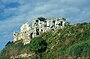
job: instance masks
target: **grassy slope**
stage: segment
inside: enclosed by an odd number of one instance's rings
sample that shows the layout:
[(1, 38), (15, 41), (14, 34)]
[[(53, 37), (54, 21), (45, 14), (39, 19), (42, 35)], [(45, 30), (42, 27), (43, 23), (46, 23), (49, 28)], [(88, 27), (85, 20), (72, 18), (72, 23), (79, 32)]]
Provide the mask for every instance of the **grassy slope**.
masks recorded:
[(60, 56), (78, 56), (76, 57), (81, 56), (89, 56), (90, 54), (90, 23), (81, 23), (83, 24), (71, 25), (67, 26), (63, 29), (60, 29), (53, 32), (52, 31), (47, 33), (47, 34), (42, 35), (45, 40), (47, 41), (48, 47), (46, 52), (42, 53), (43, 58), (48, 58), (46, 59), (53, 58), (58, 58)]
[[(60, 56), (89, 56), (90, 55), (89, 51), (90, 53), (90, 23), (80, 23), (82, 24), (70, 25), (67, 26), (63, 29), (59, 29), (55, 31), (50, 31), (46, 33), (44, 33), (41, 35), (40, 36), (44, 38), (46, 41), (48, 45), (46, 51), (41, 54), (42, 55), (42, 59), (51, 59), (49, 58), (53, 59), (58, 58)], [(28, 45), (24, 46), (21, 44), (16, 45), (10, 46), (12, 45), (8, 46), (6, 46), (2, 51), (2, 55), (6, 55), (5, 56), (9, 55), (9, 56), (13, 54), (13, 55), (17, 55), (24, 52), (31, 52), (29, 50), (29, 46)]]

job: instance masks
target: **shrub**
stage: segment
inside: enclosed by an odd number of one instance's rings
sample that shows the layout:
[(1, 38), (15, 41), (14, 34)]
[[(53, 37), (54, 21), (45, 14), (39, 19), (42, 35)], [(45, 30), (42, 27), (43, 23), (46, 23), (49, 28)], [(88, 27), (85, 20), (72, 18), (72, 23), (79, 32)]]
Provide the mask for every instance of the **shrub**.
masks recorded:
[(31, 41), (30, 46), (30, 50), (36, 53), (37, 55), (37, 53), (41, 53), (45, 51), (47, 47), (47, 44), (45, 40), (41, 37), (35, 37), (37, 38), (33, 38)]

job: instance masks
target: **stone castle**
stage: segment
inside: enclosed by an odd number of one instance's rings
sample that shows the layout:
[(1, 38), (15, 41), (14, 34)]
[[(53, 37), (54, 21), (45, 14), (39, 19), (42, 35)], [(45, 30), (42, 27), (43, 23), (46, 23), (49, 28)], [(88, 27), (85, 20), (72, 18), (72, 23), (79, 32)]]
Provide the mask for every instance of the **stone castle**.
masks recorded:
[(31, 39), (39, 35), (40, 35), (41, 32), (46, 32), (52, 30), (53, 30), (53, 31), (57, 29), (62, 28), (65, 26), (66, 20), (67, 19), (61, 18), (45, 18), (41, 17), (37, 19), (34, 19), (32, 22), (32, 26), (30, 26), (28, 22), (27, 22), (21, 26), (20, 31), (21, 32), (14, 32), (13, 37), (14, 35), (14, 42), (19, 41), (17, 40), (22, 40), (24, 44), (26, 44), (30, 43)]

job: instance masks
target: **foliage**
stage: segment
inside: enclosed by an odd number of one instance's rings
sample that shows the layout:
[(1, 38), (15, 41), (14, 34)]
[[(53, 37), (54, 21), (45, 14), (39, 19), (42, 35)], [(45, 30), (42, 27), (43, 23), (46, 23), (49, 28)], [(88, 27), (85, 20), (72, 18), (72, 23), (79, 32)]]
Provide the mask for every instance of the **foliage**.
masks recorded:
[(26, 52), (27, 53), (31, 52), (29, 50), (29, 46), (24, 46), (22, 42), (18, 42), (20, 43), (15, 44), (17, 43), (14, 43), (10, 44), (12, 43), (7, 44), (3, 50), (1, 52), (1, 56), (8, 56), (8, 57), (12, 56), (16, 56)]
[(5, 56), (0, 56), (0, 59), (11, 59), (9, 57)]
[(36, 53), (41, 53), (45, 51), (47, 47), (47, 44), (45, 40), (41, 37), (36, 37), (32, 39), (30, 43), (30, 51), (32, 51)]
[(44, 17), (39, 17), (38, 19), (42, 21), (46, 20), (45, 19)]
[(8, 46), (10, 43), (12, 45), (14, 43), (9, 41), (5, 46)]
[(69, 25), (71, 24), (65, 25), (67, 26), (63, 29), (59, 29), (53, 32), (54, 31), (51, 31), (46, 34), (42, 36), (46, 41), (48, 45), (47, 46), (46, 52), (42, 53), (42, 57), (44, 57), (41, 59), (54, 59), (60, 57), (58, 56), (62, 56), (66, 57), (70, 56), (75, 57), (73, 56), (79, 57), (86, 56), (90, 56), (90, 52), (89, 54), (90, 50), (90, 23), (77, 23), (79, 24)]
[(29, 59), (25, 57), (20, 57), (18, 58), (14, 58), (17, 59)]
[(65, 57), (71, 56), (74, 57), (74, 56), (79, 57), (86, 56), (90, 56), (90, 23), (80, 23), (76, 24), (72, 24), (74, 25), (67, 24), (65, 28), (61, 29), (58, 29), (54, 31), (50, 31), (46, 33), (42, 33), (39, 37), (36, 37), (31, 40), (30, 44), (24, 46), (22, 43), (14, 44), (15, 43), (10, 44), (10, 43), (6, 45), (6, 47), (1, 51), (1, 55), (4, 56), (18, 55), (24, 52), (29, 52), (31, 51), (36, 53), (36, 55), (32, 56), (32, 59), (55, 59), (55, 58), (59, 59), (60, 56)]

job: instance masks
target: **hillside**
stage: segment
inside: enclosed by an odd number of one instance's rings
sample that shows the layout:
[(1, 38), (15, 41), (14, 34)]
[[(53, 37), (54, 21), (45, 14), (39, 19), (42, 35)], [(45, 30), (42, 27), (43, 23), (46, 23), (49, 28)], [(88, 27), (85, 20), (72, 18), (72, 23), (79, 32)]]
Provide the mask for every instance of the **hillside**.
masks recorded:
[[(32, 40), (33, 42), (33, 39), (37, 39), (37, 40), (41, 39), (37, 37), (32, 39), (31, 43), (31, 44), (23, 45), (22, 42), (22, 41), (16, 43), (16, 44), (12, 42), (9, 42), (1, 52), (0, 56), (1, 55), (2, 57), (0, 58), (7, 58), (7, 59), (12, 56), (15, 56), (25, 53), (31, 54), (36, 53), (30, 57), (30, 58), (35, 59), (59, 59), (61, 57), (68, 57), (70, 56), (75, 57), (79, 57), (86, 56), (84, 57), (90, 56), (90, 23), (77, 23), (79, 24), (68, 25), (70, 24), (66, 25), (66, 26), (65, 28), (56, 30), (54, 31), (50, 31), (46, 33), (42, 33), (39, 37), (43, 38), (46, 42), (47, 44), (46, 50), (40, 53), (37, 53), (31, 51), (30, 48), (31, 50), (30, 46), (32, 43), (33, 46)], [(41, 49), (39, 52), (42, 51)]]

